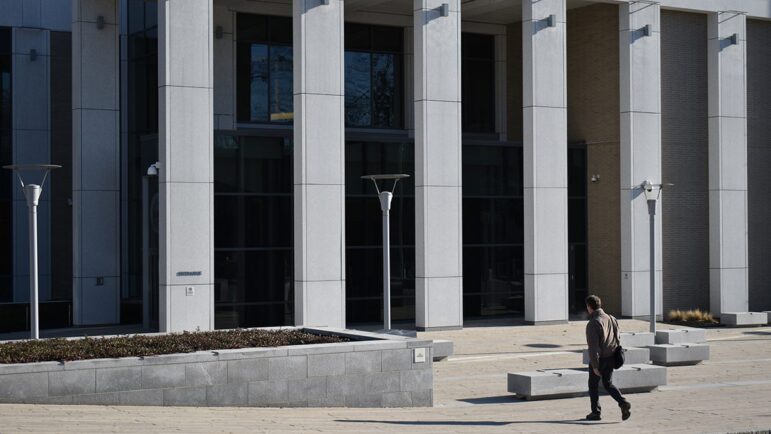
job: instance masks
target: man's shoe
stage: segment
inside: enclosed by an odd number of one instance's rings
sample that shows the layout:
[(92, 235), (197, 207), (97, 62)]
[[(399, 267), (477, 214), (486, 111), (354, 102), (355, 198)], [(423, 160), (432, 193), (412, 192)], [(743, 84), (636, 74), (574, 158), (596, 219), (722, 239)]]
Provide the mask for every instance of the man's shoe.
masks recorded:
[(620, 405), (622, 414), (622, 420), (628, 420), (631, 415), (631, 405), (629, 402), (625, 402)]
[(588, 414), (585, 419), (589, 421), (600, 421), (601, 419), (601, 415), (602, 414), (593, 412), (593, 413)]

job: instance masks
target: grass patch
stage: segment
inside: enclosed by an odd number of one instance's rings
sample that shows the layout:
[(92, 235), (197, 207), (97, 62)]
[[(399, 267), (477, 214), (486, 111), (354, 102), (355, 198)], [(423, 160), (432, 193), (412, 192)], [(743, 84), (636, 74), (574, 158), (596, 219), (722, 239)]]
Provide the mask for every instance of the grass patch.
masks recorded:
[(682, 310), (676, 309), (669, 312), (667, 316), (667, 321), (672, 322), (697, 323), (714, 324), (718, 323), (709, 312), (700, 309)]
[(101, 338), (65, 339), (64, 338), (23, 341), (0, 344), (0, 364), (19, 363), (29, 363), (49, 361), (69, 361), (105, 358), (138, 357), (178, 353), (189, 353), (199, 351), (300, 345), (347, 342), (347, 338), (317, 335), (299, 330), (230, 330), (226, 331), (194, 332), (153, 336), (141, 335)]

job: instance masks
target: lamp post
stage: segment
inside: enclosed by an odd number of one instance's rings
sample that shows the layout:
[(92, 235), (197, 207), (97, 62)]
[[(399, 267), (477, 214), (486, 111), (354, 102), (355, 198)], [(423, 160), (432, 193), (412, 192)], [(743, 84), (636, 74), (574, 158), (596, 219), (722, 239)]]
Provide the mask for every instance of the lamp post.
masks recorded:
[[(383, 297), (384, 308), (383, 312), (384, 328), (388, 332), (391, 328), (390, 297), (390, 224), (389, 219), (391, 204), (393, 197), (393, 193), (399, 180), (409, 177), (409, 175), (403, 174), (384, 174), (382, 175), (372, 175), (362, 176), (361, 179), (366, 179), (370, 180), (374, 183), (380, 203), (382, 214), (383, 254)], [(381, 191), (378, 186), (378, 180), (388, 181), (393, 180), (391, 191), (385, 190)]]
[(645, 180), (640, 186), (643, 190), (647, 201), (649, 217), (650, 253), (650, 332), (655, 335), (656, 331), (656, 285), (655, 262), (655, 226), (656, 204), (662, 190), (663, 184), (653, 184), (650, 180)]
[(148, 167), (146, 175), (142, 177), (142, 255), (143, 277), (142, 282), (143, 314), (143, 330), (150, 330), (150, 321), (151, 311), (150, 307), (151, 289), (151, 278), (150, 269), (151, 265), (150, 256), (150, 178), (158, 177), (158, 169), (159, 163), (157, 162), (152, 164)]
[[(21, 185), (29, 210), (29, 269), (30, 279), (30, 331), (31, 339), (39, 339), (38, 298), (38, 263), (37, 240), (37, 212), (38, 202), (42, 192), (42, 187), (50, 171), (62, 167), (58, 165), (44, 164), (22, 164), (18, 165), (13, 165), (3, 166), (3, 168), (13, 171), (17, 176)], [(20, 172), (31, 172), (43, 172), (42, 181), (38, 184), (25, 184)]]

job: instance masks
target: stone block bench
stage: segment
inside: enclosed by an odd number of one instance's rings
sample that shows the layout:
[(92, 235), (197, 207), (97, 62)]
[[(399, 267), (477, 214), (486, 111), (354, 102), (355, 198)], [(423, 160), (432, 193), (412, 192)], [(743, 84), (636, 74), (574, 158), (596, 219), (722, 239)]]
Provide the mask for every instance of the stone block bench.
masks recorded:
[(655, 338), (653, 333), (647, 332), (628, 332), (626, 333), (620, 333), (620, 339), (622, 347), (627, 348), (633, 348), (631, 347), (642, 348), (647, 347), (655, 343)]
[(769, 315), (765, 312), (722, 312), (720, 318), (720, 323), (725, 325), (737, 327), (746, 326), (761, 326), (769, 323)]
[[(508, 374), (508, 391), (521, 398), (529, 400), (561, 398), (579, 396), (588, 393), (588, 371), (584, 369), (557, 369), (555, 370), (543, 370)], [(614, 372), (614, 384), (625, 393), (647, 392), (655, 389), (659, 386), (666, 385), (667, 379), (666, 368), (648, 364), (640, 364), (636, 365), (627, 365)]]
[(695, 343), (702, 343), (706, 342), (706, 335), (704, 329), (692, 328), (687, 329), (667, 330), (660, 330), (656, 332), (655, 340), (655, 344), (672, 344)]
[(654, 364), (666, 366), (691, 365), (696, 364), (709, 359), (709, 345), (702, 343), (690, 343), (688, 344), (658, 344), (649, 347), (651, 360)]
[(433, 340), (433, 347), (432, 351), (433, 361), (441, 361), (446, 359), (454, 354), (454, 343), (449, 340)]
[[(624, 347), (625, 355), (625, 364), (631, 365), (636, 364), (645, 364), (650, 363), (651, 359), (650, 353), (648, 348)], [(589, 357), (588, 350), (583, 350), (583, 364), (588, 366), (589, 362)]]

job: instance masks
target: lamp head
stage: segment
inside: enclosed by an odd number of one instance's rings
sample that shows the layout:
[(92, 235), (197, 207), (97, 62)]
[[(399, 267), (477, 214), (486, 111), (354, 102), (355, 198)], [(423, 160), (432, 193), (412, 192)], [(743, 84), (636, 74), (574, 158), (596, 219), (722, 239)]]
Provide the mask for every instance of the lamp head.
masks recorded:
[(158, 174), (158, 162), (157, 162), (150, 165), (147, 170), (147, 176), (157, 176)]

